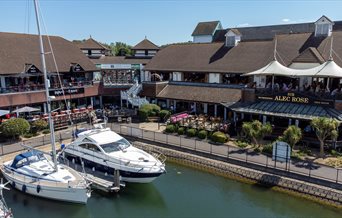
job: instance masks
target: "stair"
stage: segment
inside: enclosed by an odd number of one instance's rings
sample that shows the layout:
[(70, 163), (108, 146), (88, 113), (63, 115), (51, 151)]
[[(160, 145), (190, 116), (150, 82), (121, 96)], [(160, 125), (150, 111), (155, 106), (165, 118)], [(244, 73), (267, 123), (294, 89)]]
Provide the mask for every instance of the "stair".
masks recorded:
[(139, 96), (138, 95), (139, 93), (142, 89), (142, 84), (139, 84), (137, 81), (131, 88), (126, 91), (121, 91), (121, 99), (124, 100), (128, 101), (132, 106), (136, 106), (140, 108), (142, 105), (147, 104), (149, 103), (146, 98), (147, 97), (142, 98)]

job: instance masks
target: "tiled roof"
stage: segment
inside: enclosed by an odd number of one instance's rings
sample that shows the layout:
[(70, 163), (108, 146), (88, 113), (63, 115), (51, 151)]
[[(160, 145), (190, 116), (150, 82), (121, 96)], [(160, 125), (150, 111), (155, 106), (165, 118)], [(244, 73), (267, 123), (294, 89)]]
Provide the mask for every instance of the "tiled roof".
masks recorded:
[[(42, 72), (40, 53), (39, 40), (38, 35), (26, 34), (10, 33), (0, 32), (0, 74), (14, 74), (23, 72), (26, 64), (31, 64), (37, 67)], [(71, 42), (61, 37), (55, 36), (50, 36), (50, 39), (58, 68), (59, 72), (69, 72), (70, 70), (71, 64), (76, 63), (80, 65), (85, 71), (91, 71), (96, 70), (95, 66), (82, 52), (82, 51)], [(55, 65), (51, 54), (47, 54), (45, 57), (48, 72), (56, 72)], [(47, 36), (43, 36), (44, 48), (47, 53), (50, 51)]]
[(315, 48), (313, 47), (309, 47), (296, 57), (292, 62), (307, 63), (321, 63), (321, 64), (326, 61), (324, 59), (322, 56), (319, 51)]
[(184, 100), (202, 102), (213, 103), (234, 102), (238, 102), (241, 98), (241, 89), (214, 87), (198, 86), (184, 85), (168, 84), (162, 91), (157, 94), (157, 98), (162, 98), (180, 100)]
[[(201, 72), (244, 73), (253, 71), (261, 68), (269, 63), (273, 57), (275, 42), (270, 40), (260, 40), (256, 41), (241, 41), (236, 47), (225, 47), (223, 43), (195, 43), (171, 45), (166, 47), (157, 53), (157, 55), (147, 64), (146, 69), (152, 71), (170, 71)], [(310, 47), (312, 47), (311, 51), (318, 57), (319, 53), (324, 60), (329, 60), (331, 37), (315, 37), (313, 33), (303, 33), (301, 34), (291, 34), (277, 35), (277, 58), (281, 64), (287, 66), (291, 64), (293, 60)], [(342, 31), (337, 31), (332, 33), (333, 39), (333, 57), (335, 62), (342, 67)]]
[(217, 25), (221, 22), (219, 21), (211, 21), (209, 22), (202, 22), (198, 23), (195, 29), (192, 34), (192, 36), (203, 35), (213, 35), (215, 30), (216, 30)]
[(143, 40), (133, 47), (132, 50), (159, 50), (159, 47), (153, 43), (149, 40), (147, 39), (145, 39)]
[(91, 49), (106, 50), (110, 50), (110, 49), (100, 43), (92, 38), (90, 38), (82, 42), (73, 42), (81, 49)]

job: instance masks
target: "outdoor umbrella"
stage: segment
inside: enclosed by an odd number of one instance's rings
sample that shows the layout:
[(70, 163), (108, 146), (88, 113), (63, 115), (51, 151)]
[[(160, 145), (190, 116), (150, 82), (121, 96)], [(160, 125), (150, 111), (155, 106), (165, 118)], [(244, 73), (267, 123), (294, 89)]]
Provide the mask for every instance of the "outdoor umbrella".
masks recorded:
[(40, 109), (26, 106), (24, 107), (23, 107), (13, 111), (13, 113), (20, 113), (31, 112), (40, 111)]
[(10, 111), (6, 110), (0, 110), (0, 116), (2, 116), (10, 113)]

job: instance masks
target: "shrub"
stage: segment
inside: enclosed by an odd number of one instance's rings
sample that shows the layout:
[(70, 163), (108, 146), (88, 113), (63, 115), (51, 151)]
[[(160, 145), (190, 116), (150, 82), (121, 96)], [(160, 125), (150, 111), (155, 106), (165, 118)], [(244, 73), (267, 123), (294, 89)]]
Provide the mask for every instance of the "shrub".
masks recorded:
[(161, 110), (159, 113), (159, 115), (160, 119), (164, 121), (166, 119), (171, 115), (170, 111), (166, 110)]
[(157, 112), (155, 111), (149, 111), (148, 115), (152, 117), (153, 117), (157, 116)]
[(263, 153), (272, 154), (273, 150), (273, 144), (269, 144), (265, 145), (262, 149), (262, 151)]
[(41, 132), (44, 134), (49, 134), (50, 132), (50, 130), (48, 129), (46, 129)]
[(23, 136), (23, 137), (28, 138), (34, 137), (33, 136), (33, 134), (31, 133), (25, 133)]
[(165, 131), (165, 132), (170, 133), (174, 133), (176, 131), (176, 127), (174, 125), (170, 124), (171, 125), (167, 125)]
[(16, 137), (16, 138), (24, 134), (29, 132), (30, 128), (30, 124), (25, 119), (19, 118), (12, 118), (7, 121), (1, 124), (1, 132), (2, 132), (4, 136), (9, 137)]
[(188, 137), (192, 137), (196, 136), (197, 130), (195, 129), (188, 129), (187, 132), (186, 131)]
[(37, 130), (38, 131), (40, 131), (46, 129), (48, 127), (48, 123), (44, 120), (43, 119), (39, 119), (39, 120), (34, 121), (31, 126), (31, 128), (33, 128)]
[(184, 127), (180, 127), (178, 130), (178, 135), (184, 135), (185, 131)]
[(200, 130), (198, 133), (198, 137), (201, 139), (205, 139), (207, 136), (207, 131), (205, 130)]
[(249, 144), (247, 142), (241, 141), (237, 140), (239, 141), (236, 141), (235, 143), (238, 147), (243, 148), (247, 147)]
[(149, 113), (147, 109), (140, 108), (138, 111), (138, 114), (141, 121), (146, 121), (148, 117), (148, 113)]
[(224, 142), (228, 141), (228, 137), (223, 133), (218, 131), (216, 132), (214, 132), (211, 137), (211, 139), (213, 142), (222, 143), (226, 143)]

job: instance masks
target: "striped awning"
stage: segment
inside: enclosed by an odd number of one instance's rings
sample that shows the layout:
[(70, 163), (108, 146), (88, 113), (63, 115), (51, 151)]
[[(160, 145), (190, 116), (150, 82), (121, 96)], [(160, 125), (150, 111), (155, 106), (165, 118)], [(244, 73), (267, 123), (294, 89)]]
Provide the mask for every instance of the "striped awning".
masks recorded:
[(342, 121), (342, 113), (337, 110), (332, 108), (319, 106), (317, 105), (301, 104), (281, 102), (263, 101), (253, 103), (244, 107), (240, 107), (232, 108), (233, 111), (242, 113), (257, 114), (280, 117), (297, 119), (304, 120), (311, 120), (317, 117), (325, 117), (334, 118), (338, 120), (338, 121)]

